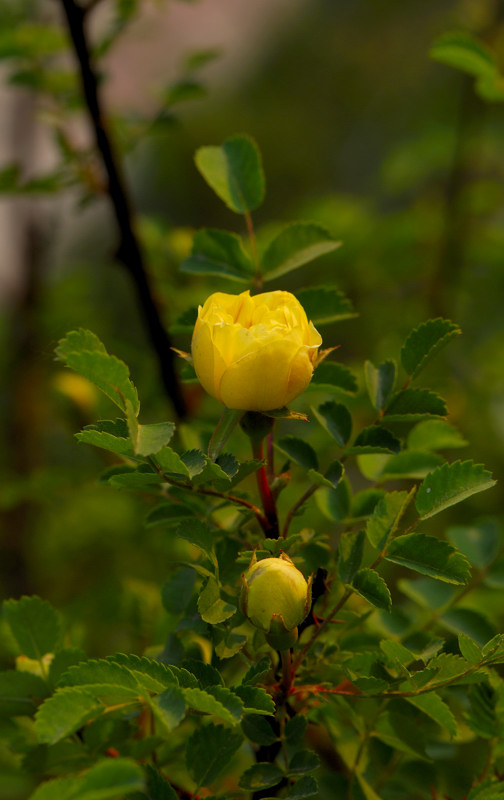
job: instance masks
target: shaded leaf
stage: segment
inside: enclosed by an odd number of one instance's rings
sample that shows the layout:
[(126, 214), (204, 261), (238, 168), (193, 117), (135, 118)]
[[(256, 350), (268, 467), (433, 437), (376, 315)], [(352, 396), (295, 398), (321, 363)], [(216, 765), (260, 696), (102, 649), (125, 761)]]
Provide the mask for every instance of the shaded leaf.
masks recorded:
[(445, 401), (439, 396), (427, 389), (414, 389), (408, 388), (397, 393), (392, 397), (385, 410), (385, 414), (384, 419), (392, 421), (406, 421), (419, 420), (431, 416), (438, 416), (442, 417), (446, 416), (447, 412)]
[(383, 498), (379, 500), (372, 515), (368, 521), (366, 527), (367, 538), (372, 546), (381, 551), (386, 545), (388, 541), (395, 533), (402, 517), (413, 496), (412, 492), (408, 493), (404, 491), (402, 492), (391, 492), (386, 494)]
[(444, 612), (440, 618), (440, 622), (449, 630), (457, 634), (464, 633), (473, 639), (475, 643), (481, 647), (493, 637), (496, 633), (494, 626), (489, 622), (488, 618), (481, 613), (475, 610), (467, 608), (451, 608)]
[(219, 587), (216, 580), (212, 577), (209, 577), (198, 597), (198, 610), (203, 620), (213, 625), (220, 623), (232, 616), (236, 611), (236, 607), (228, 603), (221, 599)]
[(413, 533), (398, 537), (389, 543), (385, 558), (392, 562), (445, 582), (457, 584), (465, 584), (470, 576), (470, 565), (466, 558), (448, 543), (431, 536), (421, 533)]
[(6, 600), (3, 605), (4, 614), (11, 631), (19, 646), (22, 653), (29, 658), (40, 660), (46, 654), (54, 651), (60, 641), (60, 623), (57, 613), (50, 603), (35, 596), (31, 597), (24, 596), (19, 600)]
[(468, 558), (472, 565), (479, 568), (484, 568), (493, 562), (499, 552), (500, 542), (500, 532), (498, 524), (492, 520), (485, 520), (470, 526), (455, 526), (448, 529), (447, 536), (450, 542)]
[(346, 393), (353, 394), (357, 393), (358, 387), (356, 377), (347, 367), (335, 362), (323, 361), (315, 370), (310, 384), (306, 389), (330, 391), (340, 390)]
[(396, 454), (389, 459), (385, 465), (380, 475), (380, 481), (385, 481), (404, 478), (418, 479), (422, 479), (437, 467), (445, 463), (443, 458), (436, 454), (427, 452), (407, 450)]
[(455, 336), (461, 333), (459, 326), (446, 319), (439, 318), (432, 320), (428, 320), (412, 331), (409, 335), (401, 350), (401, 362), (407, 373), (413, 378), (423, 369), (433, 356)]
[(444, 420), (436, 419), (427, 419), (417, 424), (410, 432), (408, 436), (408, 448), (412, 450), (434, 451), (451, 448), (459, 448), (467, 445), (467, 443), (456, 428)]
[(180, 270), (185, 273), (220, 276), (245, 283), (249, 283), (254, 274), (254, 268), (250, 259), (244, 249), (240, 236), (219, 230), (203, 229), (195, 234), (190, 256), (184, 260), (180, 266)]
[(458, 636), (459, 649), (463, 657), (471, 664), (478, 664), (484, 659), (480, 648), (472, 638), (465, 633), (461, 632)]
[(150, 701), (150, 705), (156, 718), (167, 732), (171, 732), (180, 723), (184, 717), (186, 712), (186, 707), (184, 693), (185, 690), (176, 685), (171, 685), (162, 693)]
[(372, 426), (362, 430), (355, 439), (353, 445), (345, 450), (347, 454), (367, 454), (398, 453), (400, 450), (400, 441), (387, 430), (379, 426)]
[(125, 758), (116, 758), (103, 760), (75, 778), (58, 778), (42, 783), (31, 796), (29, 800), (114, 800), (120, 796), (128, 795), (134, 792), (142, 792), (145, 786), (142, 768), (133, 761)]
[(234, 688), (233, 691), (241, 700), (244, 706), (244, 713), (251, 714), (264, 714), (273, 715), (275, 712), (275, 704), (271, 696), (262, 688), (243, 684)]
[(15, 670), (0, 671), (0, 716), (30, 716), (35, 713), (38, 703), (49, 694), (48, 686), (41, 677), (33, 673)]
[(289, 761), (288, 772), (289, 776), (294, 776), (313, 771), (320, 766), (320, 758), (315, 752), (308, 750), (300, 750), (292, 756)]
[(387, 360), (381, 364), (376, 368), (370, 361), (366, 361), (364, 365), (364, 370), (367, 389), (373, 406), (378, 410), (382, 410), (386, 405), (394, 389), (396, 376), (397, 367), (395, 361), (391, 360)]
[(106, 707), (88, 691), (79, 687), (67, 687), (59, 690), (39, 707), (36, 717), (34, 727), (41, 743), (54, 744), (77, 730), (86, 722), (104, 712)]
[(242, 729), (245, 735), (249, 740), (261, 745), (271, 745), (278, 741), (278, 737), (273, 730), (269, 721), (262, 716), (256, 714), (245, 716), (241, 722)]
[(300, 267), (327, 253), (331, 252), (341, 246), (341, 242), (336, 241), (329, 232), (317, 224), (297, 222), (287, 226), (275, 237), (265, 252), (262, 261), (262, 267), (265, 281), (272, 280)]
[(275, 444), (278, 449), (303, 469), (308, 470), (318, 470), (318, 460), (315, 452), (311, 446), (305, 441), (294, 436), (289, 435), (281, 438)]
[(366, 568), (360, 570), (354, 575), (351, 586), (355, 591), (373, 605), (380, 608), (390, 611), (392, 603), (389, 589), (383, 579), (375, 570)]
[(363, 530), (356, 533), (352, 532), (345, 532), (341, 534), (338, 544), (338, 573), (340, 580), (344, 583), (350, 583), (361, 566), (364, 544), (364, 540), (365, 534)]
[(195, 730), (187, 742), (186, 755), (186, 762), (188, 769), (198, 786), (208, 786), (228, 767), (233, 756), (241, 746), (243, 739), (241, 733), (236, 733), (221, 725), (208, 724)]
[(336, 287), (328, 286), (318, 286), (295, 290), (295, 295), (305, 310), (308, 318), (316, 327), (322, 325), (327, 324), (357, 316), (350, 300), (340, 291)]
[(457, 734), (457, 722), (452, 712), (447, 704), (436, 694), (433, 692), (410, 696), (405, 697), (407, 702), (419, 709), (442, 727), (446, 729), (452, 738)]
[(352, 417), (346, 406), (339, 404), (331, 400), (322, 404), (314, 411), (320, 423), (325, 429), (335, 440), (340, 447), (344, 447), (350, 438), (352, 427)]
[(418, 512), (423, 519), (428, 518), (476, 493), (492, 487), (496, 483), (490, 472), (486, 471), (483, 465), (476, 465), (471, 461), (457, 461), (451, 464), (445, 464), (439, 467), (426, 477), (419, 489), (416, 499), (416, 507)]
[(248, 791), (254, 791), (271, 787), (276, 785), (283, 779), (283, 772), (279, 767), (272, 763), (265, 762), (254, 764), (245, 771), (241, 776), (239, 780), (239, 786)]
[(255, 142), (248, 136), (235, 136), (228, 139), (220, 146), (208, 146), (199, 148), (195, 155), (195, 162), (199, 171), (207, 183), (232, 211), (242, 214), (252, 211), (262, 203), (265, 191), (265, 182), (260, 153)]
[(304, 776), (294, 783), (294, 784), (290, 789), (287, 796), (290, 800), (303, 800), (304, 798), (311, 797), (318, 794), (318, 786), (316, 780), (310, 776)]

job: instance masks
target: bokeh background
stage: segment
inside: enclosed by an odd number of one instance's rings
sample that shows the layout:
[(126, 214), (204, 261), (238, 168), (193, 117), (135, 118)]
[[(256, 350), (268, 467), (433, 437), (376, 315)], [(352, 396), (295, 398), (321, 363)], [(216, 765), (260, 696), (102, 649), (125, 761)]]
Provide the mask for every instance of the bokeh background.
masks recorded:
[[(271, 226), (296, 219), (317, 220), (344, 242), (338, 251), (270, 286), (295, 290), (312, 282), (336, 284), (350, 297), (359, 315), (323, 330), (326, 345), (339, 344), (338, 358), (358, 374), (361, 388), (353, 409), (366, 425), (372, 421), (362, 378), (362, 361), (397, 358), (406, 333), (426, 319), (442, 315), (459, 323), (464, 332), (425, 373), (425, 384), (446, 397), (451, 420), (471, 444), (462, 455), (483, 463), (499, 478), (504, 467), (504, 103), (485, 104), (474, 92), (472, 78), (429, 59), (432, 42), (447, 30), (468, 30), (482, 37), (504, 66), (504, 14), (499, 0), (220, 0), (192, 2), (101, 0), (90, 15), (89, 38), (104, 47), (99, 63), (102, 98), (132, 197), (150, 275), (167, 327), (214, 290), (237, 291), (236, 283), (185, 276), (177, 271), (196, 229), (204, 225), (243, 232), (243, 220), (223, 206), (204, 183), (192, 162), (196, 148), (244, 131), (254, 137), (261, 149), (267, 183), (266, 203), (253, 215), (260, 238)], [(67, 37), (58, 0), (0, 0), (1, 158), (0, 203), (0, 595), (40, 594), (63, 612), (72, 641), (96, 655), (131, 649), (138, 653), (162, 637), (163, 620), (159, 589), (169, 569), (171, 545), (156, 529), (146, 530), (142, 522), (153, 500), (100, 487), (97, 479), (112, 457), (76, 442), (74, 432), (113, 410), (88, 384), (67, 372), (54, 360), (54, 347), (65, 332), (81, 326), (93, 330), (115, 354), (128, 363), (141, 397), (143, 423), (173, 418), (173, 410), (159, 382), (157, 364), (146, 335), (130, 277), (115, 258), (117, 234), (108, 199), (100, 190), (88, 121), (78, 103), (74, 61), (68, 44), (56, 48), (41, 30), (58, 26)], [(499, 487), (443, 515), (443, 526), (503, 514)], [(217, 413), (217, 405), (192, 384), (185, 388), (189, 414), (181, 429), (191, 443), (191, 421), (207, 436)], [(320, 523), (315, 505), (298, 525)], [(175, 345), (188, 350), (189, 336), (173, 333)], [(109, 31), (123, 28), (111, 46), (105, 45)], [(26, 44), (37, 40), (34, 57), (26, 56)], [(7, 170), (19, 164), (19, 186)], [(185, 100), (174, 102), (176, 86)]]

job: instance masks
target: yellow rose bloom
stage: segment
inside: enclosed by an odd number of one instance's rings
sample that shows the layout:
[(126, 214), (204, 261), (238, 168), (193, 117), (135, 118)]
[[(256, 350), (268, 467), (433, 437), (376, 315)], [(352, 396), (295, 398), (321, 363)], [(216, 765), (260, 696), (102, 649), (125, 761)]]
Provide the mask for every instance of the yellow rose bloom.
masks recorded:
[(199, 309), (192, 340), (192, 357), (197, 377), (206, 391), (229, 408), (253, 411), (267, 411), (283, 407), (300, 395), (310, 382), (318, 349), (322, 342), (321, 336), (307, 317), (299, 301), (288, 291), (275, 291), (251, 296), (248, 290), (238, 295), (232, 295), (219, 292), (212, 294)]

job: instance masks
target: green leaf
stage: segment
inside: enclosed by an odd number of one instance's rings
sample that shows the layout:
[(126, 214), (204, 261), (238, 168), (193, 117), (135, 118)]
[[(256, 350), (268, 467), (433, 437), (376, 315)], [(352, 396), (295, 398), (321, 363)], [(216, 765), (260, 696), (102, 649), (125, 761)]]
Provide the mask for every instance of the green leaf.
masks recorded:
[(456, 428), (444, 420), (436, 419), (430, 419), (418, 423), (410, 432), (408, 436), (408, 448), (412, 450), (435, 451), (444, 449), (464, 447), (467, 443)]
[(48, 602), (37, 597), (24, 597), (19, 600), (8, 600), (3, 603), (4, 614), (12, 633), (18, 644), (22, 654), (30, 658), (40, 660), (46, 654), (54, 651), (60, 641), (60, 622), (56, 611)]
[(305, 441), (294, 436), (290, 435), (281, 438), (275, 443), (276, 447), (290, 459), (303, 469), (308, 471), (312, 469), (318, 471), (318, 460), (314, 449)]
[(470, 663), (475, 665), (480, 664), (483, 659), (483, 656), (480, 648), (472, 638), (465, 633), (461, 632), (458, 636), (459, 649), (463, 657)]
[(421, 730), (418, 727), (411, 724), (411, 718), (401, 714), (387, 711), (379, 715), (374, 734), (375, 736), (389, 746), (414, 758), (426, 759), (425, 752), (425, 745)]
[(398, 662), (402, 667), (406, 667), (413, 662), (417, 660), (417, 657), (409, 650), (400, 643), (391, 639), (389, 640), (384, 640), (380, 641), (380, 648), (392, 662)]
[(287, 796), (291, 800), (304, 800), (304, 799), (318, 794), (318, 786), (316, 780), (310, 776), (302, 776), (291, 788)]
[(197, 711), (204, 713), (213, 715), (232, 725), (236, 723), (240, 718), (243, 709), (243, 705), (237, 696), (232, 692), (222, 687), (209, 687), (206, 691), (198, 688), (184, 688), (184, 695), (187, 706)]
[(385, 410), (384, 420), (393, 421), (413, 421), (423, 419), (430, 416), (437, 416), (444, 417), (447, 413), (446, 405), (443, 399), (429, 390), (425, 389), (410, 389), (400, 391), (394, 395)]
[(183, 666), (196, 677), (202, 689), (204, 689), (209, 686), (223, 685), (223, 679), (218, 669), (196, 658), (184, 659)]
[(83, 724), (105, 711), (105, 706), (90, 692), (79, 687), (66, 687), (59, 690), (39, 707), (36, 717), (34, 727), (41, 743), (54, 744), (62, 739), (78, 730)]
[(403, 593), (412, 600), (423, 608), (434, 610), (438, 610), (452, 601), (456, 591), (453, 586), (425, 576), (424, 578), (408, 579), (401, 578), (398, 582), (398, 586)]
[(98, 660), (90, 660), (70, 667), (62, 676), (59, 683), (59, 688), (68, 687), (86, 686), (106, 684), (114, 685), (121, 688), (126, 688), (137, 689), (138, 684), (135, 678), (129, 670), (124, 666), (109, 660), (103, 659)]
[(413, 496), (412, 492), (408, 493), (404, 491), (402, 492), (392, 492), (388, 493), (378, 502), (372, 515), (368, 521), (366, 527), (366, 531), (367, 537), (371, 545), (382, 552), (388, 541), (395, 533), (402, 517)]
[(352, 395), (356, 393), (358, 389), (357, 381), (354, 375), (348, 368), (338, 363), (325, 360), (315, 370), (311, 382), (307, 388), (318, 391), (322, 390), (331, 392), (335, 390), (339, 390)]
[(479, 646), (483, 646), (487, 642), (496, 634), (495, 628), (483, 614), (472, 609), (466, 608), (450, 608), (439, 619), (443, 626), (449, 630), (457, 634), (464, 633), (471, 637)]
[(132, 441), (136, 455), (146, 456), (153, 455), (159, 452), (171, 439), (175, 430), (175, 426), (173, 422), (167, 422), (144, 425), (138, 424), (136, 439)]
[[(127, 655), (118, 653), (106, 659), (109, 661), (127, 668), (139, 685), (152, 692), (161, 693), (164, 689), (178, 681), (182, 685), (191, 685), (191, 678), (195, 685), (196, 683), (195, 679), (185, 671), (173, 666), (167, 667), (159, 661), (146, 657), (141, 657), (131, 654)], [(184, 680), (186, 676), (189, 680), (189, 684)]]
[(126, 466), (108, 471), (101, 479), (105, 478), (109, 485), (117, 489), (136, 491), (153, 491), (157, 496), (159, 493), (157, 487), (163, 483), (163, 477), (158, 472), (154, 471), (150, 465), (146, 464), (142, 464), (137, 468), (130, 468)]
[(179, 800), (177, 793), (158, 771), (154, 767), (149, 764), (145, 765), (147, 784), (147, 795), (150, 800)]
[(451, 464), (445, 464), (439, 467), (426, 477), (419, 489), (416, 500), (416, 508), (422, 519), (426, 519), (478, 492), (491, 488), (496, 483), (490, 472), (486, 471), (483, 465), (476, 465), (471, 461), (457, 461)]
[(357, 316), (350, 300), (340, 291), (336, 287), (330, 286), (318, 286), (295, 290), (295, 295), (303, 307), (309, 320), (311, 320), (316, 327)]
[(390, 611), (392, 603), (390, 593), (386, 583), (380, 575), (373, 569), (364, 568), (358, 571), (354, 576), (350, 587), (375, 607), (384, 609)]
[(190, 477), (190, 470), (186, 464), (178, 454), (171, 448), (165, 445), (161, 450), (156, 453), (155, 460), (164, 473), (170, 474), (184, 478)]
[(190, 256), (184, 260), (180, 266), (180, 270), (185, 273), (225, 277), (240, 282), (249, 283), (254, 274), (254, 267), (249, 257), (245, 251), (240, 236), (223, 231), (208, 229), (204, 229), (197, 232), (194, 237)]
[(174, 527), (187, 520), (195, 518), (194, 510), (179, 503), (161, 503), (155, 506), (147, 515), (144, 522), (146, 528), (154, 527), (158, 525), (164, 525), (168, 528)]
[(176, 531), (177, 536), (189, 542), (197, 547), (213, 562), (215, 558), (213, 551), (213, 539), (212, 528), (196, 518), (193, 518), (184, 522)]
[(369, 517), (373, 514), (378, 503), (386, 494), (385, 490), (381, 489), (366, 489), (356, 494), (352, 501), (351, 510), (351, 517), (354, 519)]
[(316, 224), (299, 222), (288, 225), (275, 237), (265, 252), (262, 261), (262, 268), (266, 282), (275, 279), (304, 265), (325, 254), (333, 251), (342, 245), (328, 231)]
[(161, 591), (161, 597), (164, 608), (169, 614), (179, 616), (187, 607), (193, 594), (196, 576), (195, 571), (189, 567), (181, 567), (174, 572), (163, 585)]
[(172, 731), (181, 722), (185, 715), (186, 711), (186, 706), (184, 694), (185, 690), (176, 685), (171, 685), (164, 692), (151, 700), (150, 705), (156, 718), (168, 733)]
[(186, 764), (198, 787), (210, 785), (230, 764), (232, 758), (240, 747), (243, 741), (242, 735), (229, 730), (229, 728), (221, 725), (208, 724), (195, 730), (187, 742), (186, 753)]
[(411, 332), (401, 350), (401, 363), (408, 374), (412, 379), (422, 370), (435, 354), (455, 336), (461, 333), (459, 326), (446, 319), (439, 318), (425, 322)]
[(233, 689), (234, 693), (240, 698), (244, 706), (243, 713), (250, 714), (263, 714), (274, 715), (275, 711), (275, 704), (270, 694), (262, 688), (248, 685), (241, 685)]
[(275, 764), (266, 762), (254, 764), (245, 771), (239, 779), (239, 786), (246, 791), (254, 791), (271, 787), (277, 785), (283, 778), (283, 771)]
[(248, 739), (253, 742), (264, 746), (274, 744), (278, 741), (278, 737), (273, 730), (269, 721), (262, 716), (255, 714), (244, 716), (241, 724), (243, 732)]
[(406, 701), (423, 712), (432, 719), (439, 725), (447, 730), (452, 738), (457, 734), (457, 722), (452, 712), (446, 703), (436, 694), (432, 692), (418, 695), (406, 696)]
[(329, 489), (324, 487), (318, 490), (315, 496), (317, 504), (326, 518), (332, 521), (340, 522), (347, 518), (350, 508), (351, 498), (349, 484), (347, 480), (343, 479), (335, 489)]
[(397, 454), (388, 459), (380, 475), (380, 481), (386, 481), (406, 478), (417, 479), (422, 479), (433, 470), (444, 463), (444, 459), (440, 456), (428, 452), (407, 450)]
[(468, 712), (465, 716), (466, 721), (470, 728), (479, 736), (485, 739), (492, 739), (500, 736), (501, 728), (501, 724), (496, 715), (496, 706), (497, 698), (495, 693), (489, 685), (483, 684), (475, 686), (471, 686), (468, 695), (470, 704), (470, 708)]
[(447, 537), (451, 543), (467, 557), (472, 565), (478, 568), (484, 568), (490, 565), (497, 556), (500, 546), (500, 534), (499, 525), (493, 520), (486, 520), (470, 526), (455, 526), (448, 529)]
[(361, 566), (364, 544), (364, 540), (365, 534), (363, 530), (357, 533), (351, 532), (345, 532), (341, 534), (338, 544), (338, 573), (340, 580), (344, 583), (350, 583)]
[(163, 101), (166, 106), (171, 106), (177, 103), (192, 100), (198, 99), (206, 95), (206, 90), (202, 84), (194, 80), (185, 79), (177, 82), (167, 87), (163, 94)]
[(142, 792), (145, 787), (142, 768), (133, 761), (125, 758), (110, 758), (96, 764), (85, 772), (74, 778), (58, 778), (42, 783), (30, 797), (30, 800), (112, 800), (136, 792)]
[(140, 405), (136, 388), (130, 380), (128, 367), (116, 357), (108, 354), (103, 344), (92, 332), (80, 329), (69, 333), (59, 342), (55, 351), (57, 358), (67, 366), (90, 380), (126, 414), (127, 408), (126, 401), (130, 401), (134, 414), (138, 415)]
[(35, 713), (38, 703), (49, 694), (48, 686), (41, 677), (33, 673), (15, 670), (0, 671), (0, 717), (21, 716), (30, 716)]
[(448, 583), (464, 584), (470, 579), (470, 565), (466, 558), (448, 543), (431, 536), (421, 533), (413, 533), (398, 537), (389, 544), (385, 558), (390, 561), (418, 572)]
[(397, 367), (395, 361), (388, 360), (380, 364), (377, 369), (370, 361), (366, 361), (364, 365), (364, 369), (366, 384), (369, 396), (374, 407), (378, 410), (385, 408), (394, 389), (395, 384)]
[(244, 677), (242, 683), (244, 685), (252, 685), (260, 681), (269, 673), (272, 668), (270, 657), (263, 657), (257, 662), (251, 665)]
[(320, 759), (316, 753), (309, 750), (300, 750), (292, 756), (289, 761), (288, 772), (289, 776), (295, 776), (309, 772), (310, 772), (316, 769), (320, 766)]
[(133, 456), (133, 449), (126, 424), (123, 419), (118, 419), (114, 421), (102, 420), (93, 425), (85, 426), (82, 431), (75, 435), (79, 442), (102, 448), (120, 455)]
[(372, 426), (362, 430), (356, 438), (352, 446), (346, 449), (346, 454), (355, 454), (359, 455), (366, 454), (397, 453), (401, 449), (400, 441), (386, 429), (379, 426)]
[(265, 182), (260, 153), (255, 142), (248, 136), (235, 136), (228, 139), (220, 146), (205, 146), (197, 150), (195, 157), (196, 166), (207, 183), (232, 211), (242, 214), (252, 211), (263, 202), (265, 191)]
[(451, 66), (476, 77), (491, 77), (496, 73), (497, 69), (494, 56), (488, 48), (478, 39), (467, 32), (458, 31), (445, 33), (434, 42), (430, 51), (430, 55), (434, 60)]
[(216, 580), (212, 577), (209, 577), (198, 597), (198, 610), (203, 620), (213, 625), (220, 623), (232, 616), (236, 611), (236, 607), (228, 603), (221, 599), (219, 587)]
[(339, 404), (331, 400), (320, 405), (314, 412), (321, 424), (325, 429), (335, 440), (340, 447), (344, 447), (350, 438), (352, 426), (352, 418), (346, 406)]

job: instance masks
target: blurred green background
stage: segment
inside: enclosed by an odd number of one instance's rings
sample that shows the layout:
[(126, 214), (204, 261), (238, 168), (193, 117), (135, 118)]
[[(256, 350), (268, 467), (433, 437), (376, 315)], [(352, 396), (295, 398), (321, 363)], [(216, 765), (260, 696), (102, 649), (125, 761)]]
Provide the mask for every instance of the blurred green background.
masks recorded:
[[(242, 221), (219, 202), (194, 169), (194, 149), (244, 131), (255, 138), (262, 152), (267, 184), (266, 203), (253, 215), (260, 239), (272, 225), (297, 219), (319, 221), (344, 242), (340, 250), (270, 286), (294, 291), (313, 282), (337, 284), (351, 299), (359, 316), (324, 329), (324, 344), (339, 345), (338, 359), (357, 371), (361, 392), (352, 407), (363, 425), (373, 422), (362, 379), (362, 361), (397, 358), (406, 333), (426, 319), (442, 315), (460, 324), (464, 333), (426, 370), (424, 384), (446, 397), (451, 419), (471, 445), (460, 455), (481, 462), (499, 478), (504, 465), (504, 204), (504, 104), (486, 104), (475, 95), (471, 78), (429, 59), (431, 43), (447, 30), (465, 29), (482, 37), (504, 65), (503, 5), (495, 0), (295, 0), (250, 4), (243, 0), (141, 3), (102, 0), (93, 11), (92, 40), (103, 40), (121, 16), (132, 19), (100, 61), (101, 88), (134, 203), (151, 279), (168, 328), (186, 308), (202, 302), (213, 290), (240, 291), (236, 283), (183, 276), (177, 267), (190, 248), (192, 232), (203, 225), (242, 232)], [(114, 414), (108, 402), (54, 361), (54, 346), (67, 331), (80, 326), (93, 330), (112, 352), (128, 363), (141, 397), (143, 423), (173, 418), (141, 320), (131, 280), (115, 259), (116, 233), (107, 198), (91, 191), (96, 168), (89, 150), (89, 133), (76, 99), (71, 55), (35, 55), (36, 66), (12, 44), (13, 33), (40, 24), (64, 26), (57, 2), (0, 2), (0, 54), (5, 84), (0, 95), (6, 124), (0, 143), (3, 165), (19, 162), (26, 179), (63, 167), (67, 188), (23, 193), (1, 185), (0, 354), (0, 592), (3, 597), (36, 593), (52, 601), (63, 613), (73, 641), (97, 655), (128, 649), (137, 651), (162, 640), (164, 624), (159, 589), (169, 571), (174, 549), (157, 528), (146, 530), (141, 522), (154, 500), (101, 488), (96, 476), (112, 462), (109, 455), (77, 443), (73, 436), (83, 425)], [(443, 514), (442, 526), (503, 513), (499, 487)], [(185, 424), (207, 437), (218, 415), (217, 404), (192, 385), (185, 388), (189, 414)], [(189, 56), (211, 50), (220, 53), (199, 69), (192, 99), (171, 104), (168, 87), (193, 74)], [(34, 90), (36, 68), (42, 75), (65, 74), (54, 96)], [(296, 525), (322, 524), (315, 504)], [(190, 337), (174, 333), (174, 344), (187, 351)], [(322, 437), (312, 423), (296, 435)], [(75, 160), (69, 142), (85, 152)], [(238, 433), (233, 445), (246, 448)]]

